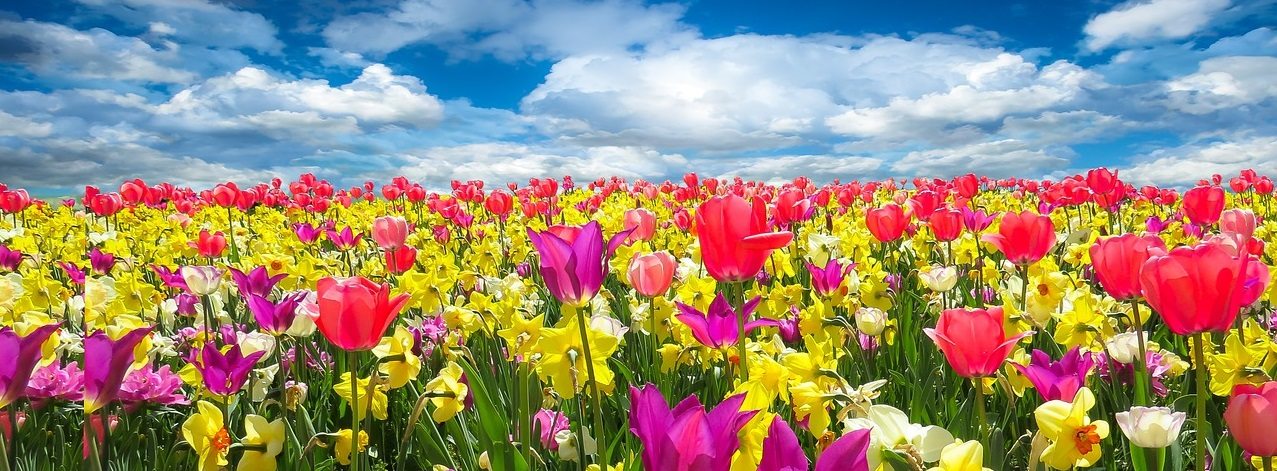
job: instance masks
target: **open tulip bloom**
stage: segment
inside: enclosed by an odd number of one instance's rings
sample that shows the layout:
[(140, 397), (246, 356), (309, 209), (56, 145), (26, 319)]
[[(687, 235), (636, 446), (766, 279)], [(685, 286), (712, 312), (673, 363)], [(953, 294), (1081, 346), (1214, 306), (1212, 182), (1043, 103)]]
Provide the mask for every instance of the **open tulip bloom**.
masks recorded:
[(856, 175), (780, 175), (770, 182), (689, 174), (681, 178), (539, 177), (523, 182), (453, 181), (444, 188), (404, 176), (367, 181), (308, 174), (262, 182), (223, 182), (204, 188), (134, 178), (54, 203), (0, 182), (0, 361), (0, 459), (0, 471), (83, 469), (176, 469), (200, 471), (414, 470), (587, 471), (1072, 471), (1086, 469), (1149, 471), (1269, 471), (1277, 449), (1277, 291), (1271, 277), (1277, 262), (1277, 197), (1271, 178), (1249, 170), (1232, 175), (1185, 175), (1186, 188), (1147, 184), (1139, 169), (1098, 169), (1043, 179), (965, 175), (872, 180)]

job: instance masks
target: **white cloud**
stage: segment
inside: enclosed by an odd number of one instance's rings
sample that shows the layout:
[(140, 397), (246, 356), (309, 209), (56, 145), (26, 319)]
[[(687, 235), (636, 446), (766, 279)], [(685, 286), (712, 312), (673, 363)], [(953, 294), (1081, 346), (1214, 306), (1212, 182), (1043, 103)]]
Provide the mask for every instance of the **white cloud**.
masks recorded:
[(51, 123), (43, 122), (38, 122), (27, 117), (15, 116), (0, 109), (0, 137), (34, 138), (47, 136), (51, 134), (53, 127)]
[(1248, 136), (1240, 135), (1203, 143), (1198, 143), (1158, 150), (1136, 159), (1121, 172), (1122, 176), (1140, 184), (1153, 184), (1173, 186), (1188, 186), (1213, 174), (1234, 175), (1244, 169), (1253, 169), (1261, 174), (1277, 175), (1277, 136)]
[(79, 31), (60, 24), (40, 22), (32, 20), (22, 21), (0, 20), (0, 40), (10, 44), (1, 60), (20, 63), (38, 74), (60, 80), (68, 76), (89, 79), (102, 79), (164, 83), (184, 83), (194, 80), (195, 73), (164, 65), (177, 58), (175, 49), (156, 49), (140, 39), (118, 36), (107, 30), (96, 28), (86, 31)]
[(775, 156), (726, 159), (698, 160), (697, 165), (703, 165), (709, 174), (727, 178), (738, 176), (745, 178), (775, 183), (791, 181), (798, 176), (806, 176), (818, 182), (827, 182), (838, 178), (845, 182), (858, 179), (865, 180), (883, 177), (884, 163), (882, 159), (862, 156), (844, 155), (782, 155)]
[(610, 146), (583, 148), (556, 148), (537, 145), (506, 142), (486, 143), (419, 149), (398, 154), (395, 158), (402, 161), (395, 171), (434, 187), (444, 187), (453, 179), (461, 180), (480, 179), (493, 184), (508, 182), (525, 182), (530, 178), (569, 175), (582, 181), (609, 176), (619, 176), (627, 178), (666, 178), (689, 167), (689, 161), (681, 155), (661, 153), (650, 148)]
[(225, 48), (249, 48), (264, 53), (277, 54), (283, 51), (283, 43), (276, 38), (276, 27), (261, 14), (238, 10), (220, 3), (214, 3), (204, 0), (77, 0), (81, 3), (127, 22), (148, 27), (153, 33), (181, 39), (184, 44)]
[(1067, 148), (1041, 148), (1026, 142), (1013, 139), (1005, 139), (950, 148), (935, 148), (910, 152), (891, 166), (892, 172), (897, 175), (945, 178), (974, 171), (996, 178), (1014, 176), (1030, 178), (1044, 175), (1051, 170), (1066, 167), (1074, 154)]
[(1257, 56), (1229, 56), (1206, 59), (1201, 63), (1197, 72), (1166, 83), (1168, 104), (1171, 108), (1193, 114), (1205, 114), (1218, 110), (1259, 103), (1277, 95), (1277, 57)]
[[(213, 78), (179, 92), (155, 109), (157, 115), (178, 119), (183, 125), (193, 127), (225, 127), (228, 121), (247, 115), (273, 121), (276, 125), (287, 125), (289, 121), (279, 121), (282, 116), (303, 128), (327, 118), (353, 118), (363, 125), (400, 124), (418, 127), (434, 126), (442, 118), (443, 105), (416, 77), (396, 75), (385, 65), (375, 64), (367, 67), (352, 83), (334, 87), (325, 80), (310, 79), (290, 80), (275, 76), (262, 69), (246, 67), (232, 74)], [(261, 113), (274, 113), (273, 118)]]
[(679, 22), (685, 7), (674, 3), (649, 5), (633, 0), (607, 0), (596, 2), (573, 0), (402, 0), (397, 7), (383, 13), (361, 13), (337, 18), (325, 27), (323, 34), (328, 44), (338, 50), (383, 55), (411, 44), (424, 43), (439, 46), (456, 57), (490, 54), (502, 60), (512, 61), (527, 58), (559, 58), (574, 54), (607, 51), (622, 51), (632, 48), (675, 42), (696, 37), (695, 30)]
[(1204, 29), (1216, 15), (1226, 10), (1230, 5), (1230, 0), (1131, 0), (1091, 19), (1084, 27), (1086, 47), (1094, 52), (1116, 45), (1136, 44), (1156, 40), (1184, 38)]

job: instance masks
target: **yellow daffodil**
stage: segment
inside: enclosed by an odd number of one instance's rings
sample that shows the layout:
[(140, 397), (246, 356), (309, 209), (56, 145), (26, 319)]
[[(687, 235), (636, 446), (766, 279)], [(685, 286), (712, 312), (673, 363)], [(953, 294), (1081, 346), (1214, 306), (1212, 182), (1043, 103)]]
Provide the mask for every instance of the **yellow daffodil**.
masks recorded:
[(449, 362), (447, 366), (441, 370), (437, 376), (426, 384), (426, 392), (433, 395), (430, 400), (435, 407), (432, 417), (436, 422), (440, 423), (448, 421), (464, 408), (465, 400), (469, 391), (467, 385), (461, 381), (463, 370), (456, 362)]
[(601, 391), (609, 393), (613, 385), (613, 373), (608, 365), (607, 359), (615, 353), (619, 345), (619, 339), (613, 336), (587, 325), (585, 329), (590, 347), (590, 354), (588, 359), (581, 337), (579, 324), (576, 315), (566, 313), (561, 327), (543, 329), (534, 351), (541, 352), (541, 359), (536, 369), (541, 379), (549, 381), (556, 392), (564, 398), (572, 398), (583, 388), (587, 379), (587, 362), (592, 363), (596, 380)]
[(388, 387), (392, 389), (402, 387), (419, 374), (421, 367), (421, 361), (412, 351), (415, 340), (413, 334), (402, 325), (397, 325), (392, 336), (382, 338), (379, 344), (372, 349), (372, 353), (379, 359), (378, 369), (380, 373), (388, 377)]
[(242, 441), (244, 451), (237, 466), (237, 471), (274, 471), (277, 465), (276, 458), (283, 450), (285, 438), (285, 425), (283, 419), (279, 419), (269, 422), (264, 417), (249, 413), (245, 418), (244, 427), (245, 435)]
[(1095, 396), (1087, 387), (1079, 389), (1072, 403), (1058, 400), (1049, 401), (1036, 408), (1034, 415), (1040, 432), (1050, 443), (1042, 452), (1041, 461), (1052, 468), (1062, 470), (1091, 466), (1098, 461), (1102, 453), (1100, 442), (1109, 435), (1109, 424), (1102, 420), (1092, 421), (1086, 414), (1095, 404)]
[(194, 449), (199, 456), (198, 467), (199, 471), (215, 471), (228, 464), (227, 453), (232, 441), (223, 423), (225, 417), (215, 404), (200, 400), (197, 404), (198, 412), (187, 418), (182, 427), (182, 434), (187, 443)]
[[(373, 378), (359, 378), (356, 385), (358, 389), (358, 402), (352, 407), (356, 420), (362, 420), (371, 407), (373, 417), (379, 420), (384, 420), (388, 417), (387, 412), (388, 399), (383, 389), (384, 384), (379, 383), (374, 387), (370, 387)], [(335, 393), (349, 404), (352, 400), (350, 373), (342, 373), (341, 379), (333, 387)]]
[[(350, 429), (341, 429), (336, 433), (337, 437), (334, 446), (334, 454), (337, 461), (343, 465), (350, 465), (353, 448), (353, 431)], [(359, 433), (358, 451), (361, 453), (367, 448), (369, 440), (367, 432), (362, 429)]]
[(975, 440), (965, 441), (957, 441), (943, 448), (938, 465), (928, 471), (992, 471), (988, 468), (983, 466), (983, 448), (980, 442)]

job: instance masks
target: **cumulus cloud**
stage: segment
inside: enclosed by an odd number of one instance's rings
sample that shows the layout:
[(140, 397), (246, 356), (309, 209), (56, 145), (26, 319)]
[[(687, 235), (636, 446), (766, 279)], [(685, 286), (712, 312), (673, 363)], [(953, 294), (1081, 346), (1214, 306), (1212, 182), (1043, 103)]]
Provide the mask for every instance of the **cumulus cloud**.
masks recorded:
[(898, 175), (937, 177), (945, 178), (967, 173), (975, 169), (988, 176), (997, 178), (1015, 176), (1030, 178), (1044, 176), (1052, 170), (1066, 168), (1074, 154), (1068, 147), (1042, 148), (1023, 141), (1007, 139), (949, 148), (936, 148), (910, 152), (892, 164), (891, 171)]
[(154, 33), (179, 39), (185, 44), (224, 48), (245, 48), (276, 55), (282, 52), (283, 44), (276, 36), (277, 32), (275, 25), (260, 14), (235, 9), (224, 4), (200, 0), (77, 0), (82, 4), (100, 12), (132, 24), (147, 27)]
[(412, 44), (423, 43), (438, 46), (458, 58), (487, 54), (509, 61), (531, 57), (555, 59), (574, 54), (604, 51), (621, 51), (673, 42), (697, 36), (695, 30), (679, 22), (686, 7), (674, 3), (647, 5), (635, 0), (607, 0), (596, 2), (576, 0), (402, 0), (397, 6), (384, 12), (366, 12), (336, 18), (324, 28), (323, 35), (329, 45), (337, 50), (376, 54), (385, 54)]
[(86, 31), (80, 31), (60, 24), (40, 22), (32, 20), (18, 21), (0, 19), (0, 42), (8, 45), (0, 54), (0, 61), (20, 64), (39, 74), (57, 79), (67, 76), (89, 79), (103, 79), (157, 83), (187, 83), (196, 77), (192, 72), (165, 65), (176, 58), (176, 48), (157, 49), (137, 38), (119, 36), (107, 30), (96, 28)]
[(1122, 171), (1122, 176), (1140, 184), (1153, 184), (1173, 186), (1188, 186), (1213, 174), (1234, 175), (1244, 169), (1253, 169), (1261, 174), (1277, 175), (1277, 136), (1267, 135), (1256, 136), (1236, 135), (1164, 149), (1160, 149), (1135, 159), (1132, 164)]
[(1115, 45), (1127, 45), (1159, 40), (1184, 38), (1200, 31), (1207, 27), (1215, 16), (1226, 10), (1230, 5), (1230, 0), (1133, 0), (1122, 4), (1109, 11), (1096, 16), (1085, 25), (1085, 46), (1092, 51), (1099, 51)]
[(1197, 72), (1166, 83), (1169, 107), (1192, 114), (1204, 114), (1219, 110), (1260, 103), (1277, 95), (1277, 57), (1259, 56), (1229, 56), (1207, 59), (1201, 63)]
[(666, 178), (688, 167), (689, 162), (683, 155), (662, 153), (649, 148), (639, 147), (607, 146), (583, 148), (558, 148), (551, 146), (506, 142), (484, 143), (410, 150), (395, 156), (401, 162), (397, 169), (408, 177), (420, 180), (433, 187), (446, 187), (451, 180), (481, 179), (495, 184), (506, 182), (524, 182), (531, 178), (538, 178), (553, 175), (570, 175), (582, 180), (590, 180), (601, 177), (618, 176), (629, 178)]

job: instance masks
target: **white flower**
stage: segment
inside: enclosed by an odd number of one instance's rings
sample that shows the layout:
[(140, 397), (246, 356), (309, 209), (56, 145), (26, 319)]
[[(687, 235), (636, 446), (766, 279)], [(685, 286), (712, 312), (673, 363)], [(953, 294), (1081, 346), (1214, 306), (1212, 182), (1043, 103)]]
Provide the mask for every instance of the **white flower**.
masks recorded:
[(844, 421), (845, 428), (852, 430), (871, 428), (870, 444), (867, 456), (869, 463), (869, 469), (877, 469), (882, 461), (882, 453), (899, 448), (911, 448), (919, 454), (923, 461), (928, 463), (938, 461), (944, 448), (956, 441), (951, 433), (939, 426), (925, 426), (911, 423), (904, 412), (892, 406), (876, 404), (869, 407), (868, 419), (854, 418)]
[(808, 235), (806, 242), (808, 259), (814, 264), (822, 267), (826, 265), (831, 258), (837, 258), (841, 255), (839, 248), (841, 243), (841, 239), (833, 235), (813, 232)]
[(609, 316), (595, 314), (590, 321), (590, 328), (599, 331), (603, 332), (619, 339), (624, 340), (624, 334), (630, 330), (619, 320)]
[(110, 240), (116, 239), (117, 234), (114, 230), (101, 233), (93, 232), (89, 232), (88, 239), (89, 245), (98, 245)]
[(308, 291), (306, 296), (298, 305), (295, 311), (296, 315), (292, 323), (285, 333), (290, 336), (297, 338), (303, 338), (312, 335), (316, 329), (315, 319), (319, 316), (317, 301), (317, 294), (313, 291)]
[(250, 375), (250, 380), (248, 386), (251, 402), (261, 402), (265, 400), (270, 389), (274, 382), (280, 366), (276, 363), (262, 368), (255, 369)]
[(926, 272), (919, 273), (919, 278), (922, 283), (930, 289), (936, 292), (946, 292), (952, 290), (955, 286), (958, 279), (956, 267), (948, 266), (934, 266)]
[(16, 227), (16, 228), (4, 230), (5, 229), (0, 229), (0, 242), (6, 242), (14, 238), (22, 236), (24, 232), (24, 228), (20, 227)]
[(274, 336), (258, 331), (256, 332), (248, 333), (240, 336), (239, 343), (243, 355), (247, 356), (257, 352), (266, 352), (258, 361), (262, 361), (268, 359), (274, 353), (276, 342)]
[(592, 437), (588, 428), (583, 427), (584, 443), (584, 451), (579, 448), (576, 435), (569, 430), (562, 430), (556, 433), (554, 437), (555, 441), (559, 444), (558, 451), (560, 459), (567, 461), (579, 461), (582, 451), (587, 455), (594, 455), (597, 451), (597, 443)]
[(22, 278), (20, 274), (16, 273), (9, 273), (0, 277), (0, 308), (6, 309), (11, 309), (16, 302), (23, 294), (25, 290), (22, 284)]
[(1175, 412), (1171, 409), (1166, 407), (1144, 407), (1136, 406), (1125, 412), (1116, 413), (1116, 420), (1124, 435), (1136, 445), (1143, 448), (1161, 449), (1168, 446), (1177, 439), (1181, 428), (1187, 416), (1184, 412)]
[(856, 327), (863, 333), (870, 336), (879, 336), (885, 328), (887, 323), (887, 314), (880, 309), (869, 307), (861, 307), (856, 311), (855, 316)]
[(180, 273), (187, 286), (188, 290), (195, 295), (209, 295), (215, 293), (221, 285), (222, 273), (219, 269), (209, 266), (187, 266), (180, 269)]
[[(1119, 363), (1124, 364), (1133, 364), (1139, 357), (1139, 337), (1136, 332), (1124, 332), (1113, 336), (1108, 342), (1107, 348), (1110, 358)], [(1142, 335), (1147, 338), (1147, 332)]]

